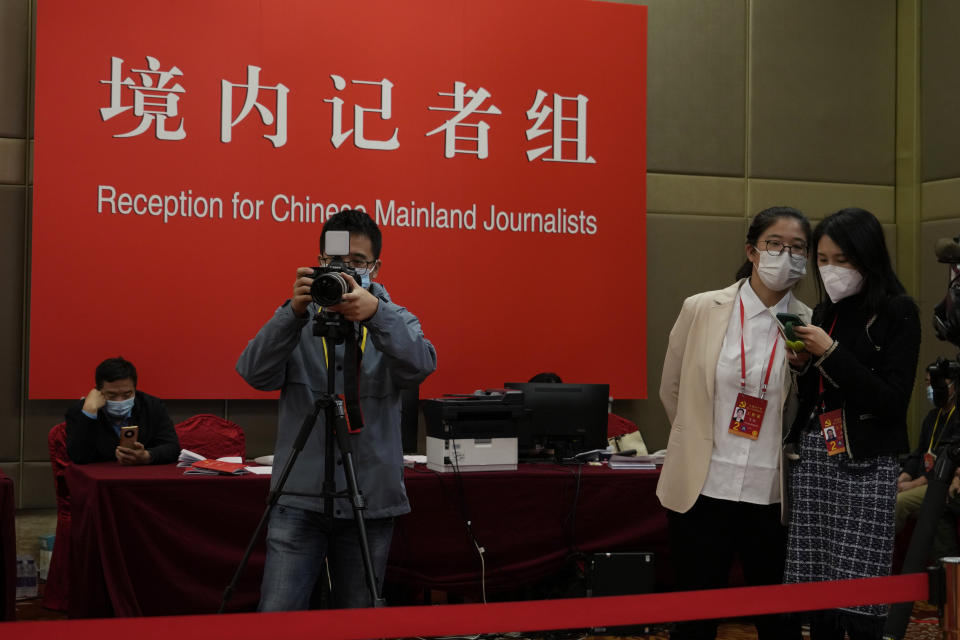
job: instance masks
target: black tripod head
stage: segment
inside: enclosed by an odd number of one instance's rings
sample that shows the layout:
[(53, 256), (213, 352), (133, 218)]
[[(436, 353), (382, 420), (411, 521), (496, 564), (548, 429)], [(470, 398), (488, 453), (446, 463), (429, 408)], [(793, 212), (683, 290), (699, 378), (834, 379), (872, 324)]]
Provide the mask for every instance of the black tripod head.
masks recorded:
[(313, 333), (315, 337), (319, 337), (326, 338), (334, 344), (342, 344), (347, 337), (352, 335), (353, 327), (352, 323), (338, 313), (325, 310), (320, 310), (314, 318), (314, 322)]
[(327, 394), (317, 399), (320, 404), (336, 402), (338, 397), (335, 392), (336, 385), (335, 380), (339, 368), (335, 366), (336, 355), (333, 345), (345, 344), (342, 372), (344, 393), (343, 400), (345, 404), (347, 420), (345, 423), (350, 433), (359, 433), (363, 428), (363, 420), (359, 397), (360, 361), (362, 357), (362, 349), (358, 342), (355, 323), (348, 320), (341, 314), (321, 308), (314, 318), (313, 335), (325, 341), (326, 366), (328, 371), (327, 380)]

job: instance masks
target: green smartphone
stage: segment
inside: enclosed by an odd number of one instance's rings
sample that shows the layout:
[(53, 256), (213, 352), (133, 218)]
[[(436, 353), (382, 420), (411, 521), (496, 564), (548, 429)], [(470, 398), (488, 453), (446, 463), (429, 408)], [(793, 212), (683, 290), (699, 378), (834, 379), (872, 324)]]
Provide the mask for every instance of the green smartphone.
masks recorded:
[(788, 341), (798, 341), (799, 339), (796, 335), (793, 329), (796, 326), (806, 326), (805, 322), (796, 314), (788, 313), (777, 313), (776, 317), (782, 328), (784, 335)]

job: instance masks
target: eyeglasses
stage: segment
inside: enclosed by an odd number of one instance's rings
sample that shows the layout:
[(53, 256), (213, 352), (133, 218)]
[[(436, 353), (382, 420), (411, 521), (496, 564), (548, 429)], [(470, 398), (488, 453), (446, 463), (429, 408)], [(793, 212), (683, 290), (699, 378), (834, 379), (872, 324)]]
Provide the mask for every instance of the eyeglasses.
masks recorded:
[(351, 258), (346, 258), (339, 256), (317, 256), (321, 266), (328, 266), (335, 261), (340, 262), (351, 268), (356, 269), (372, 268), (376, 264), (377, 260), (367, 261), (361, 259)]
[(784, 249), (788, 249), (790, 256), (801, 256), (806, 257), (808, 249), (807, 244), (789, 245), (777, 240), (760, 240), (766, 245), (764, 250), (771, 256), (779, 256), (783, 253)]

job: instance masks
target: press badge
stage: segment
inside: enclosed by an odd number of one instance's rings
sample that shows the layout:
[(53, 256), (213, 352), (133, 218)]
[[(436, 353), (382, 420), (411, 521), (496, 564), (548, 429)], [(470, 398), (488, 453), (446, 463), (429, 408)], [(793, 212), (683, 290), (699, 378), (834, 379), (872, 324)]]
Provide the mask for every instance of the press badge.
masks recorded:
[(924, 454), (923, 462), (925, 471), (930, 472), (933, 470), (935, 462), (937, 458), (936, 454), (929, 451)]
[(835, 455), (846, 451), (842, 425), (842, 411), (837, 409), (820, 415), (819, 419), (821, 426), (821, 430), (825, 441), (827, 452), (829, 456)]
[(758, 439), (767, 403), (765, 399), (752, 396), (742, 393), (738, 394), (728, 430), (732, 434), (754, 440)]

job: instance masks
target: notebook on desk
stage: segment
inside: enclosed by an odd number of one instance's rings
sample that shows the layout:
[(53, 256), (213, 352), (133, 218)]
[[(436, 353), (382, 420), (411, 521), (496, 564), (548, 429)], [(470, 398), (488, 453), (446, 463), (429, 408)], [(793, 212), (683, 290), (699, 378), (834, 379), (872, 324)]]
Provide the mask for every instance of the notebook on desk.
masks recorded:
[(185, 471), (185, 474), (194, 475), (200, 474), (207, 475), (214, 475), (218, 474), (231, 475), (238, 475), (248, 473), (243, 462), (230, 462), (222, 460), (212, 460), (207, 459), (194, 462), (192, 466)]

